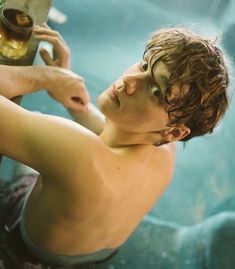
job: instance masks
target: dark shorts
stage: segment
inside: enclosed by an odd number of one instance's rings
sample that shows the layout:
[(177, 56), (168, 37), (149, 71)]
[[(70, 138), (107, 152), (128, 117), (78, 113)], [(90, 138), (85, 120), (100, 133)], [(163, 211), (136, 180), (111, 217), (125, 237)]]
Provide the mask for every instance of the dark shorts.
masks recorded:
[(12, 269), (25, 268), (30, 268), (34, 269), (39, 268), (48, 268), (39, 262), (30, 252), (25, 246), (21, 238), (19, 230), (19, 226), (18, 222), (21, 210), (26, 196), (36, 182), (38, 175), (36, 174), (32, 174), (16, 179), (16, 182), (11, 184), (7, 183), (1, 183), (0, 198), (0, 268)]
[[(63, 266), (60, 267), (47, 264), (39, 260), (28, 248), (25, 244), (23, 240), (21, 235), (19, 222), (20, 218), (20, 213), (26, 197), (29, 192), (32, 188), (32, 186), (36, 183), (38, 176), (37, 174), (31, 174), (17, 179), (17, 180), (14, 184), (1, 183), (0, 190), (0, 269), (16, 269), (20, 268), (27, 269), (37, 269), (74, 268), (86, 268), (85, 265), (95, 265), (95, 263), (88, 263), (69, 267)], [(117, 253), (115, 252), (107, 259), (109, 259)]]

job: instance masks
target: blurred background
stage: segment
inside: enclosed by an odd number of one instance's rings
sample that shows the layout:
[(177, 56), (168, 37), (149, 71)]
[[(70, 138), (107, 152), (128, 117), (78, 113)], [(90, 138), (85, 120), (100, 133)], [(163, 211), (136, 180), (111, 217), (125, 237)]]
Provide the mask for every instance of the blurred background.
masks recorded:
[[(129, 65), (139, 61), (143, 54), (145, 42), (152, 32), (163, 27), (182, 26), (187, 26), (199, 34), (212, 37), (221, 36), (222, 40), (220, 45), (226, 53), (230, 63), (230, 73), (232, 78), (235, 58), (235, 1), (231, 0), (105, 0), (95, 1), (91, 0), (54, 0), (52, 4), (67, 16), (67, 22), (60, 24), (49, 20), (49, 25), (61, 33), (71, 49), (72, 57), (72, 69), (84, 77), (94, 104), (99, 93), (106, 89)], [(224, 119), (213, 134), (191, 140), (183, 149), (183, 144), (178, 143), (177, 161), (173, 181), (159, 201), (149, 213), (151, 220), (158, 219), (168, 222), (172, 222), (187, 226), (196, 224), (219, 212), (235, 209), (235, 113), (234, 98), (232, 98), (230, 107)], [(39, 92), (24, 97), (21, 105), (29, 109), (70, 118), (63, 106), (55, 102), (47, 96), (46, 92)], [(1, 177), (11, 179), (11, 160), (5, 158), (1, 167)], [(119, 268), (140, 268), (136, 266), (120, 264), (116, 267), (106, 267), (110, 269)], [(42, 64), (37, 54), (34, 64)], [(42, 42), (40, 46), (51, 48), (48, 44)], [(232, 79), (231, 87), (231, 97), (234, 83)], [(150, 266), (141, 268), (155, 268)]]

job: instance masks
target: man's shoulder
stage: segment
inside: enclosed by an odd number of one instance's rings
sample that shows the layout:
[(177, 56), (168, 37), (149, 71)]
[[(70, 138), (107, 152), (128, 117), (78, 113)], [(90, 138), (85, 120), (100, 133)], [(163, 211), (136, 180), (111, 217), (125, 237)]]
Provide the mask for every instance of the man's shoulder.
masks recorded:
[(172, 179), (173, 174), (175, 165), (176, 151), (176, 147), (175, 143), (169, 143), (156, 148), (155, 152), (155, 156), (154, 161), (158, 170), (159, 175), (164, 177), (167, 181)]

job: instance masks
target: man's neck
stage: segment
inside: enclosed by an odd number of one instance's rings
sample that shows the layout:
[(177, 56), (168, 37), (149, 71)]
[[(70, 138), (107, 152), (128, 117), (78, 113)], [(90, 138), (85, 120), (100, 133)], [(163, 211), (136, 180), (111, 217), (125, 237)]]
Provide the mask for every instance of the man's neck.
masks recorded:
[(106, 121), (104, 128), (100, 135), (101, 140), (108, 146), (111, 147), (115, 148), (126, 147), (130, 147), (148, 145), (143, 137), (145, 136), (142, 134), (127, 131), (122, 129), (117, 125), (112, 122), (108, 121)]

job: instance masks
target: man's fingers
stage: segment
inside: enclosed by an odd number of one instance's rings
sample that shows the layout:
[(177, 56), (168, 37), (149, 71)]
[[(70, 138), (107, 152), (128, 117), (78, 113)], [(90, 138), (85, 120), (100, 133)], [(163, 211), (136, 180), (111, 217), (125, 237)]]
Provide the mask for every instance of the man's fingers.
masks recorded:
[(35, 34), (35, 38), (42, 41), (46, 41), (54, 45), (54, 46), (57, 45), (57, 47), (59, 43), (60, 45), (62, 41), (57, 37), (55, 36), (40, 34)]
[(41, 56), (41, 57), (45, 63), (46, 64), (52, 66), (54, 66), (54, 64), (53, 60), (50, 55), (48, 51), (46, 49), (42, 48), (41, 48), (39, 52)]
[(38, 26), (36, 25), (34, 28), (34, 33), (36, 38), (39, 39), (43, 40), (50, 37), (55, 39), (55, 38), (59, 40), (64, 44), (66, 44), (65, 40), (63, 38), (58, 31), (52, 30), (52, 29), (48, 27), (44, 27)]
[(81, 108), (86, 106), (89, 102), (90, 101), (90, 97), (88, 91), (84, 89), (79, 95), (72, 96), (70, 99), (71, 102), (70, 103), (74, 106), (76, 107), (77, 106)]
[(41, 41), (45, 41), (49, 43), (53, 46), (53, 57), (49, 57), (46, 52), (44, 57), (44, 55), (42, 55), (43, 60), (49, 65), (52, 65), (65, 68), (70, 68), (70, 49), (62, 37), (59, 33), (59, 32), (53, 30), (49, 27), (46, 25), (42, 25), (44, 26), (35, 26), (34, 31), (34, 35), (37, 40)]
[(54, 36), (60, 36), (62, 38), (58, 31), (53, 30), (50, 28), (43, 27), (35, 25), (34, 28), (34, 33), (37, 34), (44, 34)]
[(80, 97), (74, 96), (76, 97), (71, 97), (71, 100), (75, 102), (76, 103), (84, 104), (84, 103)]
[(40, 35), (35, 35), (35, 38), (39, 40), (46, 41), (53, 45), (55, 50), (57, 53), (58, 54), (69, 54), (70, 50), (69, 49), (63, 42), (61, 39), (56, 37), (57, 36)]
[(45, 21), (42, 25), (42, 26), (46, 28), (51, 29)]
[(81, 113), (86, 112), (88, 108), (87, 105), (88, 103), (85, 104), (82, 100), (81, 102), (81, 98), (79, 101), (79, 97), (77, 100), (76, 96), (74, 99), (72, 96), (71, 101), (70, 103), (69, 101), (68, 108), (70, 109), (77, 112)]

